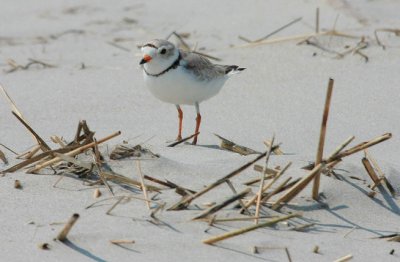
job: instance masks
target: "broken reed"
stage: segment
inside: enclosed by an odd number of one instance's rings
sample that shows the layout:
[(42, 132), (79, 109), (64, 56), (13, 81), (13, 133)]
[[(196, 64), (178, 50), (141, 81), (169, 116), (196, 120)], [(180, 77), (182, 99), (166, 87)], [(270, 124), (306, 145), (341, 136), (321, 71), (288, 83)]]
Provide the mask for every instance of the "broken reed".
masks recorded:
[[(271, 142), (268, 148), (268, 152), (266, 156), (265, 164), (263, 170), (261, 174), (261, 178), (258, 195), (257, 196), (256, 208), (255, 215), (256, 217), (255, 222), (257, 225), (258, 221), (258, 220), (260, 209), (261, 200), (263, 192), (268, 189), (265, 189), (264, 191), (264, 184), (265, 180), (264, 171), (268, 167), (268, 163), (272, 150), (275, 139), (275, 135), (273, 135), (271, 141)], [(271, 184), (273, 183), (272, 181)]]
[(249, 162), (228, 174), (220, 179), (194, 194), (183, 198), (182, 200), (175, 204), (167, 210), (180, 210), (184, 209), (195, 199), (201, 196), (216, 187), (224, 183), (229, 179), (239, 174), (246, 169), (264, 157), (265, 157), (268, 152), (268, 150), (253, 160)]
[[(105, 142), (121, 134), (121, 131), (119, 131), (101, 139), (96, 142), (92, 142), (88, 144), (84, 145), (66, 153), (64, 154), (67, 156), (75, 156), (82, 153), (87, 150), (93, 147), (97, 144), (100, 144)], [(59, 157), (56, 157), (52, 159), (45, 162), (41, 164), (36, 165), (35, 167), (28, 170), (28, 173), (34, 173), (45, 167), (52, 165), (61, 161), (63, 160)]]
[[(387, 133), (369, 141), (361, 143), (343, 152), (339, 151), (334, 155), (327, 160), (323, 161), (319, 164), (313, 167), (313, 168), (308, 175), (304, 177), (292, 187), (289, 191), (282, 196), (273, 204), (272, 209), (278, 209), (282, 203), (287, 203), (296, 196), (299, 192), (303, 190), (312, 179), (327, 166), (340, 160), (345, 157), (349, 156), (372, 146), (387, 140), (392, 137), (391, 133)], [(342, 151), (345, 147), (340, 147)], [(348, 139), (346, 142), (350, 140)]]
[(76, 213), (72, 215), (72, 216), (62, 230), (58, 235), (57, 238), (57, 240), (64, 242), (67, 238), (67, 236), (69, 232), (72, 228), (73, 226), (79, 218), (79, 214)]
[(202, 241), (204, 244), (208, 244), (211, 245), (215, 243), (235, 236), (240, 235), (247, 232), (252, 231), (256, 229), (268, 226), (271, 226), (281, 221), (283, 221), (292, 218), (302, 216), (299, 214), (292, 214), (283, 217), (279, 217), (275, 219), (265, 222), (236, 230), (220, 235), (209, 238)]
[[(317, 165), (322, 162), (326, 134), (327, 124), (329, 114), (330, 104), (333, 89), (334, 81), (333, 79), (329, 79), (324, 109), (321, 125), (320, 135), (317, 154), (316, 158), (315, 165)], [(320, 173), (315, 174), (314, 182), (312, 192), (312, 196), (314, 200), (318, 200), (319, 191), (320, 177)]]

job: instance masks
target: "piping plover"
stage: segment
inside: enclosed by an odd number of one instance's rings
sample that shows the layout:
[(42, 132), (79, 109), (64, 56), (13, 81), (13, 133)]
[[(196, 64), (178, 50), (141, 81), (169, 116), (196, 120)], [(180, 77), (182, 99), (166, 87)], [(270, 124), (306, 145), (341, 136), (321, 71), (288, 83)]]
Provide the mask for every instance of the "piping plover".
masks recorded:
[[(182, 128), (183, 112), (180, 105), (194, 105), (197, 113), (195, 133), (199, 133), (201, 118), (199, 106), (200, 103), (216, 95), (220, 90), (229, 76), (245, 69), (234, 65), (217, 65), (212, 63), (204, 57), (198, 54), (181, 50), (177, 48), (170, 42), (166, 40), (155, 39), (143, 45), (141, 49), (143, 57), (140, 63), (143, 70), (144, 78), (146, 84), (151, 93), (157, 98), (165, 102), (175, 104), (178, 111), (179, 125), (177, 140), (182, 140)], [(197, 135), (193, 140), (193, 144), (197, 144)]]

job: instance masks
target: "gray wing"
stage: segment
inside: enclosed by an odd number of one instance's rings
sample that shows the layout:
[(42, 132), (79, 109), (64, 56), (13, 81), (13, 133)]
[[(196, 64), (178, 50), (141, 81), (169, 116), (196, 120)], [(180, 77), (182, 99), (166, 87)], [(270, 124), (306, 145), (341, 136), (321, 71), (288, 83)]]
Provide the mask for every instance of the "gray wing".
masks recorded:
[(197, 78), (201, 80), (209, 80), (220, 77), (224, 76), (233, 70), (237, 69), (239, 67), (235, 66), (217, 65), (212, 63), (205, 57), (195, 53), (190, 52), (186, 52), (182, 50), (180, 50), (181, 55), (182, 59), (181, 65), (187, 70), (191, 73)]

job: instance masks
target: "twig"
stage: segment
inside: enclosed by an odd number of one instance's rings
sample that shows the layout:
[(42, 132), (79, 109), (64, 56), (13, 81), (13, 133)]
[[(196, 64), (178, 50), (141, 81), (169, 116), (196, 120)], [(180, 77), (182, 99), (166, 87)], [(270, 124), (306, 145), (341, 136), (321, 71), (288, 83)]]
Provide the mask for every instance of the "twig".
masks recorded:
[(110, 215), (112, 210), (123, 201), (121, 200), (124, 200), (125, 196), (121, 196), (106, 212), (107, 215)]
[[(259, 189), (257, 197), (256, 207), (255, 216), (256, 216), (255, 223), (258, 224), (258, 219), (257, 217), (259, 216), (261, 199), (262, 198), (262, 194), (266, 189), (264, 191), (264, 184), (265, 178), (264, 173), (268, 166), (268, 162), (271, 154), (275, 138), (275, 135), (273, 135), (271, 141), (271, 142), (268, 148), (268, 152), (266, 156), (266, 159), (263, 171), (261, 174), (261, 180)], [(278, 176), (277, 174), (276, 178)], [(272, 185), (273, 181), (271, 184)]]
[[(324, 109), (321, 126), (320, 133), (318, 148), (315, 165), (317, 165), (322, 162), (323, 156), (324, 146), (326, 133), (328, 117), (329, 113), (330, 105), (332, 94), (333, 89), (334, 81), (333, 79), (329, 79), (329, 82), (326, 97)], [(318, 200), (319, 191), (320, 177), (320, 173), (317, 173), (314, 179), (314, 182), (312, 192), (312, 196), (314, 200)]]
[(335, 31), (328, 31), (326, 32), (321, 32), (318, 34), (312, 33), (297, 35), (286, 37), (277, 38), (268, 40), (266, 40), (254, 43), (248, 43), (240, 46), (236, 46), (233, 48), (244, 48), (251, 47), (268, 44), (273, 44), (283, 42), (296, 40), (303, 39), (303, 40), (312, 37), (325, 35), (329, 35), (348, 38), (359, 38), (359, 36), (356, 36), (343, 33)]
[(230, 197), (219, 204), (217, 204), (211, 207), (203, 212), (199, 215), (193, 218), (193, 220), (201, 219), (209, 216), (217, 212), (226, 206), (234, 202), (239, 199), (241, 199), (245, 196), (251, 191), (249, 187), (241, 192)]
[[(254, 178), (256, 179), (252, 179), (248, 181), (247, 181), (244, 183), (242, 184), (249, 186), (261, 181), (261, 179), (259, 178)], [(276, 176), (277, 172), (275, 174), (271, 174), (264, 177), (266, 178), (263, 179), (267, 180), (272, 178)], [(273, 169), (268, 169), (271, 170)], [(256, 167), (255, 165), (254, 167)]]
[(72, 216), (62, 230), (58, 235), (57, 238), (57, 240), (64, 242), (67, 238), (67, 236), (69, 232), (75, 223), (78, 219), (79, 218), (79, 214), (76, 213), (72, 215)]
[(303, 190), (312, 179), (320, 172), (324, 165), (325, 164), (321, 163), (317, 165), (316, 165), (312, 171), (306, 176), (304, 177), (294, 186), (286, 193), (275, 202), (271, 208), (275, 210), (281, 206), (279, 205), (283, 202), (287, 203), (288, 202), (296, 196), (299, 192)]
[(131, 52), (131, 50), (127, 48), (122, 46), (117, 43), (110, 41), (106, 42), (110, 45), (115, 47), (119, 49), (127, 52)]
[(243, 155), (256, 154), (260, 154), (260, 152), (254, 150), (244, 146), (239, 145), (217, 134), (213, 134), (216, 136), (220, 139), (221, 139), (221, 143), (220, 147), (223, 149), (225, 149)]
[(102, 167), (100, 151), (99, 152), (98, 143), (97, 141), (94, 137), (93, 139), (95, 143), (94, 145), (95, 161), (95, 162), (99, 172), (98, 173), (99, 177), (102, 182), (106, 187), (113, 196), (114, 194), (112, 190), (112, 189), (108, 183), (106, 178), (104, 176), (102, 171)]
[[(290, 166), (291, 166), (292, 162), (289, 162), (272, 180), (266, 185), (263, 188), (262, 192), (264, 192), (270, 188), (285, 172)], [(256, 195), (246, 203), (246, 207), (250, 207), (256, 201), (258, 197), (258, 194)]]
[(334, 157), (338, 154), (348, 145), (353, 141), (355, 137), (354, 136), (350, 136), (350, 137), (346, 139), (343, 143), (336, 148), (327, 159), (328, 162)]
[[(274, 146), (273, 151), (275, 155), (282, 155), (284, 154), (282, 150), (280, 148), (280, 144), (278, 144)], [(267, 140), (266, 139), (263, 143), (267, 146), (269, 147), (271, 143), (271, 141)]]
[(4, 153), (0, 150), (0, 158), (4, 163), (5, 164), (7, 165), (8, 163), (8, 161)]
[(351, 260), (353, 258), (352, 254), (351, 254), (344, 256), (334, 261), (335, 262), (345, 262)]
[(256, 40), (252, 41), (242, 36), (239, 36), (239, 39), (241, 39), (247, 42), (253, 43), (257, 43), (263, 41), (267, 39), (273, 35), (279, 32), (296, 23), (303, 19), (301, 18), (303, 17), (299, 17), (283, 26), (277, 29), (265, 36)]
[(43, 152), (44, 151), (48, 151), (52, 149), (44, 142), (44, 141), (30, 126), (19, 114), (13, 111), (12, 110), (12, 114), (23, 124), (36, 139), (40, 146)]
[[(229, 179), (227, 180), (226, 181), (226, 182), (234, 194), (237, 194), (237, 192), (232, 183)], [(250, 212), (245, 206), (244, 201), (243, 203), (242, 199), (238, 199), (238, 201), (241, 207), (245, 210), (247, 214), (251, 214)]]
[[(60, 157), (56, 157), (52, 159), (41, 164), (37, 165), (33, 168), (27, 171), (30, 173), (33, 173), (38, 171), (43, 168), (54, 164), (62, 160), (61, 159)], [(85, 151), (92, 147), (96, 144), (96, 142), (92, 142), (92, 143), (87, 144), (77, 148), (65, 154), (65, 155), (70, 156), (74, 156), (84, 152)], [(105, 142), (121, 134), (120, 130), (102, 139), (98, 140), (97, 144), (100, 144)]]
[(282, 182), (279, 186), (274, 189), (271, 193), (267, 194), (267, 196), (263, 197), (261, 201), (264, 202), (268, 201), (270, 198), (279, 192), (283, 191), (282, 190), (292, 178), (293, 177), (288, 177), (287, 179)]
[[(253, 220), (257, 217), (253, 216), (249, 216), (251, 217), (243, 217), (221, 218), (213, 218), (213, 223), (223, 222), (227, 222), (244, 221)], [(259, 219), (273, 218), (275, 216), (259, 216)], [(205, 218), (203, 219), (198, 219), (201, 220), (210, 220), (210, 218)]]
[(19, 155), (19, 154), (10, 148), (5, 145), (1, 143), (0, 144), (0, 145), (4, 147), (6, 149), (11, 152), (15, 155)]
[(96, 201), (93, 203), (85, 207), (85, 209), (87, 209), (91, 208), (97, 204), (101, 202), (103, 202), (114, 199), (118, 198), (119, 200), (122, 197), (122, 198), (131, 199), (135, 199), (143, 201), (151, 202), (155, 202), (155, 201), (143, 199), (143, 198), (132, 195), (125, 195), (123, 196), (115, 196), (103, 199)]
[(264, 157), (265, 157), (268, 151), (266, 151), (253, 160), (240, 167), (232, 172), (213, 183), (203, 189), (195, 194), (183, 199), (174, 205), (170, 208), (167, 210), (178, 210), (186, 208), (191, 202), (192, 201), (197, 198), (206, 193), (212, 189), (224, 183), (229, 179), (239, 174), (246, 169)]
[(368, 174), (372, 180), (374, 184), (373, 187), (374, 187), (380, 184), (381, 183), (381, 179), (379, 179), (369, 160), (365, 157), (362, 160), (362, 162)]
[[(143, 174), (142, 175), (141, 165), (139, 160), (137, 160), (136, 163), (137, 168), (141, 184), (144, 197), (147, 200), (148, 198), (147, 189), (144, 183)], [(146, 201), (146, 204), (149, 210), (151, 210), (151, 208), (149, 203), (150, 202)]]
[(217, 236), (212, 237), (208, 239), (201, 241), (205, 244), (207, 244), (211, 245), (219, 241), (239, 235), (256, 229), (264, 227), (273, 225), (281, 221), (283, 221), (292, 218), (302, 216), (299, 214), (290, 214), (290, 215), (282, 217), (277, 218), (270, 221), (254, 225), (236, 230)]
[(388, 32), (393, 33), (397, 36), (400, 36), (400, 29), (383, 28), (379, 29), (376, 29), (374, 32), (375, 37), (378, 45), (381, 46), (382, 46), (383, 49), (386, 49), (386, 47), (387, 46), (383, 45), (378, 36), (378, 32)]
[(198, 132), (194, 134), (181, 140), (175, 142), (170, 144), (171, 145), (166, 146), (169, 147), (175, 147), (175, 146), (180, 144), (188, 140), (189, 140), (194, 137), (199, 135), (201, 133), (199, 132)]
[(334, 162), (332, 161), (338, 160), (358, 152), (366, 149), (370, 147), (385, 141), (391, 138), (392, 136), (392, 134), (391, 133), (387, 133), (366, 142), (363, 142), (343, 152), (342, 152), (331, 158), (329, 162)]

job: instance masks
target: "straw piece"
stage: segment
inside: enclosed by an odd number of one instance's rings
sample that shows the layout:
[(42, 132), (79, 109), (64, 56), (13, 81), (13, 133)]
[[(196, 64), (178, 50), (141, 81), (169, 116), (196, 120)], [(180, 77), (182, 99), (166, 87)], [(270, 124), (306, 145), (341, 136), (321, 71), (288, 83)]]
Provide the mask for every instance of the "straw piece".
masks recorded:
[[(125, 196), (121, 196), (106, 212), (107, 215), (110, 215), (112, 210), (118, 205), (125, 199)], [(148, 202), (147, 200), (146, 198), (146, 202)]]
[[(257, 196), (256, 208), (255, 215), (256, 216), (255, 223), (258, 224), (258, 218), (260, 210), (260, 205), (263, 192), (268, 189), (265, 189), (264, 191), (264, 182), (265, 180), (264, 171), (263, 171), (261, 175), (261, 179), (259, 189)], [(264, 170), (266, 169), (268, 165), (268, 163), (272, 150), (275, 139), (275, 135), (273, 135), (271, 141), (271, 142), (268, 148), (268, 152), (266, 156), (266, 162), (265, 160)], [(274, 179), (273, 181), (276, 179), (274, 177)], [(271, 186), (272, 184), (273, 182), (271, 182)], [(279, 175), (275, 176), (278, 177), (278, 176)]]
[(205, 244), (207, 244), (211, 245), (219, 241), (233, 237), (253, 230), (264, 227), (269, 226), (271, 226), (281, 221), (296, 217), (300, 217), (302, 215), (298, 214), (290, 214), (290, 215), (282, 217), (277, 218), (263, 223), (257, 224), (247, 227), (236, 230), (217, 236), (212, 237), (208, 239), (201, 241)]
[[(323, 156), (324, 147), (327, 125), (328, 117), (329, 113), (330, 105), (332, 94), (333, 89), (334, 81), (333, 79), (329, 79), (328, 87), (326, 97), (324, 109), (321, 126), (320, 132), (320, 136), (319, 141), (317, 154), (316, 158), (315, 165), (317, 165), (322, 162)], [(317, 173), (315, 177), (312, 192), (312, 196), (314, 200), (318, 200), (319, 191), (320, 177), (320, 173)], [(319, 9), (317, 9), (318, 11), (318, 15), (319, 13)]]
[[(244, 201), (243, 203), (242, 199), (238, 199), (238, 201), (240, 205), (246, 212), (246, 214), (250, 214), (248, 215), (252, 214), (250, 212), (245, 206)], [(231, 181), (229, 179), (227, 180), (226, 181), (226, 182), (234, 194), (237, 194), (237, 192)]]
[(299, 17), (292, 21), (277, 29), (265, 36), (256, 40), (252, 41), (242, 36), (239, 36), (239, 38), (247, 42), (254, 43), (260, 42), (265, 40), (272, 36), (273, 35), (294, 24), (302, 20), (302, 17)]
[[(249, 180), (242, 184), (249, 186), (261, 181), (261, 178), (257, 178)], [(276, 177), (275, 176), (277, 175), (275, 174), (270, 174), (272, 175), (268, 175), (263, 178), (266, 180)]]
[[(275, 155), (283, 155), (284, 153), (281, 149), (279, 144), (277, 145), (275, 145), (273, 151)], [(272, 141), (266, 140), (263, 143), (268, 147), (270, 146), (271, 142)]]
[[(253, 216), (247, 216), (245, 217), (235, 217), (229, 218), (231, 217), (225, 218), (218, 218), (212, 217), (213, 221), (213, 223), (223, 222), (227, 222), (244, 221), (253, 220), (257, 217)], [(259, 219), (273, 218), (278, 216), (259, 216)], [(204, 220), (206, 221), (211, 219), (209, 218), (205, 218), (203, 219), (198, 219), (200, 220)]]
[(195, 199), (206, 193), (212, 189), (224, 183), (229, 179), (241, 173), (241, 172), (249, 167), (264, 157), (265, 157), (268, 152), (269, 151), (267, 151), (257, 157), (253, 160), (240, 167), (232, 172), (213, 183), (203, 189), (199, 191), (195, 194), (184, 198), (167, 210), (180, 210), (185, 208)]
[(254, 165), (254, 170), (258, 172), (263, 172), (264, 170), (264, 174), (272, 175), (276, 175), (279, 171), (280, 170), (270, 168), (266, 168), (260, 165), (256, 165), (258, 164)]
[(175, 147), (175, 146), (180, 144), (191, 139), (192, 138), (199, 135), (201, 133), (199, 132), (196, 133), (181, 140), (175, 142), (168, 145), (167, 147)]
[(352, 254), (351, 254), (344, 256), (334, 261), (335, 262), (345, 262), (351, 260), (353, 258)]
[[(65, 154), (65, 155), (70, 156), (74, 156), (84, 152), (85, 151), (92, 147), (96, 144), (100, 144), (109, 140), (121, 134), (120, 130), (104, 138), (99, 140), (100, 141), (90, 143), (77, 148)], [(54, 158), (39, 165), (37, 165), (33, 168), (29, 170), (28, 169), (28, 173), (34, 173), (45, 167), (52, 165), (62, 160), (61, 158), (57, 157)]]
[(343, 143), (336, 148), (327, 159), (327, 162), (331, 162), (329, 161), (336, 156), (338, 154), (348, 145), (355, 139), (355, 136), (350, 136), (350, 137), (346, 139)]
[(101, 192), (98, 188), (96, 188), (93, 194), (93, 198), (99, 198), (100, 197), (102, 193)]
[(67, 236), (69, 232), (75, 223), (78, 219), (79, 218), (79, 214), (76, 213), (72, 215), (72, 216), (62, 230), (58, 235), (57, 238), (57, 240), (64, 242), (67, 238)]
[[(144, 199), (148, 199), (147, 189), (144, 183), (143, 175), (142, 173), (140, 161), (136, 161), (136, 164), (139, 175), (141, 185), (144, 197)], [(146, 204), (149, 210), (151, 210), (151, 209), (150, 205), (148, 201), (146, 201)]]
[(226, 206), (236, 201), (237, 200), (242, 198), (248, 194), (251, 190), (250, 188), (247, 188), (241, 192), (230, 197), (219, 204), (217, 204), (211, 207), (203, 212), (199, 215), (193, 218), (192, 220), (202, 219), (211, 215), (217, 212)]
[[(272, 180), (266, 185), (263, 188), (262, 192), (264, 192), (270, 188), (285, 172), (290, 166), (291, 166), (292, 162), (289, 162)], [(246, 206), (247, 208), (251, 206), (257, 200), (258, 196), (258, 194), (256, 195), (246, 203)]]
[(362, 160), (362, 162), (369, 176), (370, 176), (374, 183), (374, 185), (373, 187), (380, 184), (381, 182), (381, 181), (378, 177), (369, 160), (365, 157)]
[(321, 170), (324, 166), (324, 165), (325, 164), (321, 163), (316, 166), (313, 169), (308, 175), (304, 177), (294, 186), (287, 192), (282, 196), (273, 204), (272, 209), (277, 210), (275, 209), (279, 208), (282, 202), (286, 203), (288, 202), (295, 197), (298, 193), (304, 189), (307, 185)]
[(44, 151), (48, 151), (52, 149), (44, 142), (44, 141), (30, 126), (19, 114), (13, 111), (12, 110), (12, 114), (24, 125), (35, 138), (40, 146), (43, 152)]
[(119, 239), (115, 240), (110, 240), (110, 243), (117, 245), (124, 244), (134, 244), (135, 242), (135, 240)]
[(5, 164), (7, 165), (8, 163), (8, 161), (4, 153), (0, 150), (0, 158), (4, 163)]
[(329, 162), (335, 161), (336, 160), (341, 159), (348, 156), (366, 149), (370, 147), (385, 141), (391, 138), (392, 136), (392, 134), (390, 133), (386, 133), (373, 139), (365, 142), (363, 142), (345, 151), (338, 154), (334, 157), (331, 158)]
[[(122, 183), (130, 185), (138, 188), (142, 190), (142, 186), (140, 182), (135, 180), (116, 173), (112, 171), (106, 172), (108, 171), (104, 171), (102, 174), (104, 177), (106, 179), (113, 182), (118, 183)], [(148, 185), (146, 185), (146, 189), (149, 191), (160, 191), (160, 188), (154, 186)]]
[(292, 178), (293, 177), (289, 177), (281, 183), (278, 187), (276, 187), (273, 191), (263, 198), (262, 199), (261, 201), (264, 202), (268, 201), (270, 198), (279, 192), (283, 191), (282, 190)]
[(20, 181), (19, 180), (15, 180), (14, 183), (14, 188), (18, 189), (22, 189), (22, 186)]
[(225, 138), (217, 134), (213, 134), (216, 136), (220, 139), (221, 139), (221, 143), (220, 147), (223, 149), (244, 155), (255, 154), (259, 154), (261, 153), (250, 148), (240, 145), (236, 144), (236, 143)]

